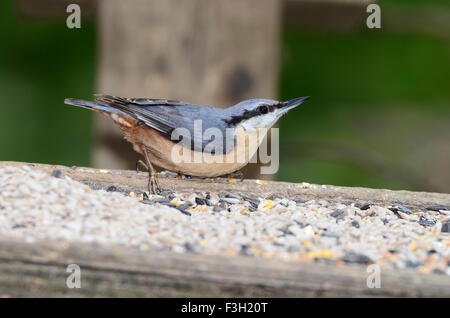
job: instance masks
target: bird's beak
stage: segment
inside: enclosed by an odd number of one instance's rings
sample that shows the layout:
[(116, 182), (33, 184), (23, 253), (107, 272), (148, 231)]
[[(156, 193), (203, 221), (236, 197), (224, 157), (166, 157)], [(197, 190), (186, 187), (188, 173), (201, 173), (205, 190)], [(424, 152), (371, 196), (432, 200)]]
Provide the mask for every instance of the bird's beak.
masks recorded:
[(288, 101), (282, 102), (282, 106), (280, 109), (282, 113), (283, 114), (292, 109), (302, 104), (302, 103), (310, 98), (310, 96), (303, 96), (305, 97), (301, 97), (293, 99)]

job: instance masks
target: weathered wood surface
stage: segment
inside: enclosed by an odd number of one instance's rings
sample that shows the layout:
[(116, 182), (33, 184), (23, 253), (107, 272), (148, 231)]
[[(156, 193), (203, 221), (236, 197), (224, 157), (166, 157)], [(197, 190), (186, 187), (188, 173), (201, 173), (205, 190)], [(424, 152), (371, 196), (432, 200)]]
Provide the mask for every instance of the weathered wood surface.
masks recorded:
[[(403, 191), (397, 191), (382, 189), (375, 189), (356, 187), (348, 187), (325, 185), (319, 185), (269, 181), (265, 184), (257, 184), (254, 180), (250, 179), (239, 182), (231, 183), (226, 179), (222, 178), (208, 179), (180, 179), (172, 175), (159, 174), (160, 186), (164, 189), (172, 189), (194, 191), (230, 192), (239, 193), (251, 193), (259, 196), (278, 195), (293, 199), (322, 199), (333, 201), (363, 203), (374, 203), (383, 205), (400, 204), (411, 208), (422, 209), (434, 205), (450, 206), (450, 194), (442, 193)], [(63, 176), (67, 175), (73, 179), (87, 184), (95, 189), (105, 189), (113, 184), (120, 191), (133, 191), (138, 192), (146, 191), (148, 179), (147, 173), (128, 170), (102, 170), (90, 168), (57, 166), (40, 164), (13, 162), (0, 162), (0, 167), (10, 165), (15, 166), (30, 165), (44, 170), (55, 169), (61, 170)]]
[[(381, 271), (381, 288), (368, 288), (366, 267), (347, 267), (337, 268), (332, 266), (264, 260), (247, 257), (228, 257), (194, 254), (179, 254), (171, 252), (153, 250), (139, 251), (117, 246), (104, 246), (76, 243), (52, 242), (43, 242), (30, 244), (0, 238), (0, 295), (24, 297), (33, 296), (45, 297), (62, 296), (72, 296), (85, 297), (91, 296), (124, 297), (367, 297), (376, 296), (399, 297), (450, 297), (450, 278), (442, 275), (424, 275), (408, 272), (397, 272), (385, 270)], [(69, 264), (78, 264), (81, 270), (81, 288), (68, 289), (66, 283), (69, 274), (65, 271)]]
[[(189, 253), (183, 254), (152, 249), (143, 251), (112, 245), (95, 245), (72, 242), (45, 242), (27, 243), (8, 238), (0, 238), (0, 296), (74, 296), (85, 297), (90, 296), (201, 297), (266, 297), (366, 297), (377, 296), (400, 297), (450, 297), (450, 277), (443, 275), (425, 275), (412, 271), (381, 270), (381, 289), (369, 289), (366, 283), (368, 275), (365, 266), (337, 266), (287, 262), (240, 256), (230, 257)], [(214, 182), (209, 180), (182, 180), (172, 177), (160, 177), (161, 187), (194, 191), (225, 191), (257, 193), (261, 195), (275, 193), (302, 198), (323, 198), (329, 200), (346, 200), (378, 202), (398, 202), (408, 206), (417, 207), (438, 204), (449, 205), (450, 194), (411, 192), (328, 186), (324, 187), (302, 188), (299, 184), (271, 182), (265, 185), (257, 185), (252, 179), (239, 183), (230, 183), (223, 179), (218, 179)], [(11, 162), (0, 162), (0, 167), (29, 165), (50, 172), (54, 169), (62, 170), (62, 174), (88, 184), (94, 188), (103, 188), (113, 184), (120, 190), (145, 190), (147, 176), (143, 173), (138, 175), (133, 171), (111, 171), (107, 172), (89, 168), (80, 168)], [(81, 289), (66, 288), (66, 268), (68, 264), (78, 264), (81, 268)]]

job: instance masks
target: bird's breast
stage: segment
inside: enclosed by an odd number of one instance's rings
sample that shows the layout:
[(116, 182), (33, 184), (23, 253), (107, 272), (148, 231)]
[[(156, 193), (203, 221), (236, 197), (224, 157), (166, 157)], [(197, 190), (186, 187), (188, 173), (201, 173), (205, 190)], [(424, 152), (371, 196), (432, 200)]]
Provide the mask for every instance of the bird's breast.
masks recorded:
[(204, 177), (214, 177), (228, 174), (240, 169), (246, 165), (255, 154), (265, 135), (257, 131), (249, 131), (238, 125), (235, 131), (235, 140), (233, 150), (226, 154), (213, 154), (205, 152), (196, 151), (183, 146), (182, 144), (168, 139), (155, 130), (147, 126), (133, 125), (124, 129), (127, 140), (134, 144), (137, 151), (142, 153), (144, 147), (149, 154), (151, 162), (165, 169), (189, 175)]

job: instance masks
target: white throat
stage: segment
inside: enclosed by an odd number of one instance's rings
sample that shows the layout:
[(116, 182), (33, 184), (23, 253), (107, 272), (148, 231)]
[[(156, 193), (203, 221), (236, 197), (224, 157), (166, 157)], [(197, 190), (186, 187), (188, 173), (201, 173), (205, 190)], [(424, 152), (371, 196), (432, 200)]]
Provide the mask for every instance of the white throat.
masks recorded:
[(264, 128), (268, 129), (272, 127), (278, 119), (278, 118), (275, 113), (276, 112), (272, 112), (267, 114), (256, 116), (246, 120), (243, 120), (241, 123), (242, 127), (247, 131), (251, 131), (259, 129)]

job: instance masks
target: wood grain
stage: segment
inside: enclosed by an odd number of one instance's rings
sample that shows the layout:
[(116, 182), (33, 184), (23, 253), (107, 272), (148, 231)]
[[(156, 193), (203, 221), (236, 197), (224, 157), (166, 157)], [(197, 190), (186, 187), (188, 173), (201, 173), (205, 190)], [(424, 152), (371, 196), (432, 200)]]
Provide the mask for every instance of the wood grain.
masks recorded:
[[(41, 242), (31, 244), (4, 239), (0, 239), (0, 295), (18, 297), (52, 297), (59, 296), (82, 297), (272, 297), (370, 297), (374, 296), (397, 297), (448, 297), (450, 293), (450, 278), (440, 275), (423, 275), (407, 272), (396, 272), (385, 270), (381, 272), (381, 288), (368, 289), (366, 281), (368, 274), (365, 267), (352, 267), (338, 268), (331, 266), (312, 264), (281, 262), (244, 257), (228, 257), (192, 254), (179, 254), (171, 252), (154, 250), (139, 251), (117, 246), (103, 246), (75, 243)], [(67, 274), (66, 269), (68, 264), (78, 264), (81, 269), (81, 288), (68, 289), (66, 285)]]
[[(99, 296), (112, 297), (370, 297), (374, 296), (395, 297), (450, 297), (450, 276), (434, 274), (425, 275), (409, 270), (396, 271), (383, 269), (381, 273), (381, 289), (368, 289), (366, 282), (368, 275), (365, 266), (348, 266), (338, 267), (331, 265), (288, 262), (240, 256), (230, 257), (189, 253), (184, 254), (152, 249), (143, 251), (112, 245), (96, 245), (71, 242), (59, 242), (45, 241), (28, 243), (4, 237), (0, 241), (0, 295), (18, 297), (51, 297), (60, 296), (83, 297)], [(434, 204), (449, 205), (450, 194), (411, 192), (329, 186), (325, 187), (301, 188), (299, 184), (272, 182), (259, 187), (252, 179), (239, 183), (229, 183), (225, 180), (182, 180), (171, 177), (160, 177), (162, 187), (180, 190), (197, 191), (227, 191), (264, 194), (275, 193), (302, 198), (323, 198), (329, 200), (347, 200), (379, 202), (399, 202), (405, 205), (417, 207)], [(9, 162), (0, 162), (0, 167), (25, 165), (50, 172), (58, 168), (62, 173), (98, 189), (114, 185), (120, 190), (143, 190), (146, 185), (146, 175), (130, 171), (102, 171), (95, 169)], [(70, 289), (66, 287), (66, 266), (74, 263), (81, 267), (81, 289)]]
[[(242, 182), (231, 183), (226, 179), (222, 178), (204, 179), (197, 178), (189, 179), (179, 179), (173, 174), (160, 174), (158, 175), (160, 186), (164, 189), (182, 191), (203, 191), (245, 193), (261, 196), (275, 195), (293, 199), (320, 199), (358, 204), (369, 203), (374, 203), (383, 205), (400, 204), (410, 208), (421, 209), (434, 205), (450, 206), (450, 194), (444, 193), (418, 192), (401, 190), (397, 191), (382, 189), (376, 189), (357, 187), (350, 187), (269, 181), (265, 184), (258, 184), (252, 179), (247, 179)], [(121, 192), (130, 191), (138, 192), (147, 191), (147, 173), (128, 170), (109, 170), (105, 171), (93, 168), (75, 167), (70, 168), (65, 166), (14, 162), (5, 162), (0, 162), (0, 166), (19, 166), (26, 165), (48, 171), (55, 169), (61, 170), (63, 176), (67, 175), (75, 180), (85, 183), (95, 189), (105, 189), (113, 184)]]

